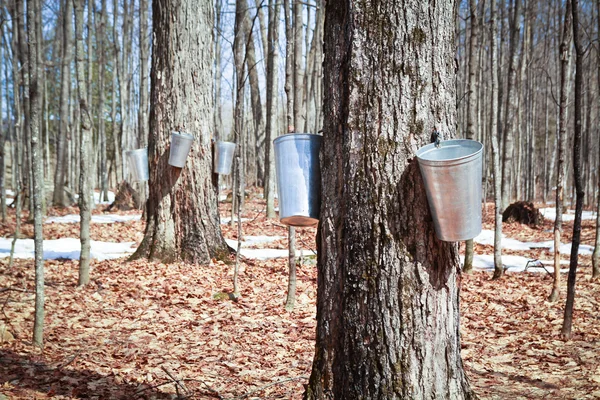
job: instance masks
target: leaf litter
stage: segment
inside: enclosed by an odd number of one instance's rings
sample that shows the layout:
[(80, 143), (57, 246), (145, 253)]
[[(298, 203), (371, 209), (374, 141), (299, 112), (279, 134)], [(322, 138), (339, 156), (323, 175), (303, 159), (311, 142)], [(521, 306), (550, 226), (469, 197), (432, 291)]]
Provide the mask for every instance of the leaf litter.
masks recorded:
[[(241, 298), (236, 301), (214, 296), (232, 291), (232, 264), (214, 260), (207, 266), (180, 263), (164, 264), (139, 260), (128, 262), (124, 259), (92, 262), (91, 282), (86, 288), (76, 288), (78, 262), (70, 260), (46, 260), (46, 312), (45, 345), (42, 351), (30, 345), (33, 322), (33, 260), (17, 260), (10, 271), (5, 260), (0, 260), (0, 320), (16, 339), (0, 344), (0, 393), (13, 399), (47, 398), (152, 399), (195, 398), (200, 399), (300, 399), (310, 374), (314, 348), (316, 297), (316, 265), (308, 258), (297, 272), (297, 299), (295, 311), (288, 313), (284, 308), (287, 285), (287, 259), (258, 260), (242, 258), (240, 276)], [(589, 281), (590, 258), (582, 257), (575, 305), (574, 340), (564, 342), (560, 336), (566, 287), (565, 276), (561, 301), (553, 304), (545, 301), (551, 287), (551, 277), (543, 273), (508, 273), (499, 281), (491, 281), (489, 272), (478, 271), (461, 277), (461, 334), (463, 362), (471, 385), (481, 399), (536, 399), (551, 398), (580, 399), (600, 397), (600, 327), (598, 283)], [(251, 244), (253, 248), (287, 249), (287, 228), (278, 222), (264, 218), (264, 201), (254, 195), (246, 203), (244, 231), (245, 236), (282, 236), (275, 241)], [(100, 229), (113, 231), (113, 240), (141, 242), (144, 222), (130, 221), (125, 223), (103, 224)], [(532, 229), (508, 225), (505, 230), (506, 235), (524, 241), (547, 240), (547, 227)], [(52, 237), (78, 237), (78, 224), (46, 224), (43, 229)], [(298, 244), (308, 252), (315, 251), (315, 228), (298, 229)], [(236, 240), (237, 228), (221, 224), (225, 237)], [(230, 203), (221, 203), (221, 216), (230, 213)], [(538, 248), (532, 252), (514, 251), (521, 255), (544, 255)], [(476, 245), (476, 252), (491, 254), (488, 246)], [(3, 228), (6, 233), (14, 221), (14, 210), (11, 219)], [(594, 235), (586, 234), (583, 241), (590, 241)], [(594, 228), (584, 223), (584, 231)]]

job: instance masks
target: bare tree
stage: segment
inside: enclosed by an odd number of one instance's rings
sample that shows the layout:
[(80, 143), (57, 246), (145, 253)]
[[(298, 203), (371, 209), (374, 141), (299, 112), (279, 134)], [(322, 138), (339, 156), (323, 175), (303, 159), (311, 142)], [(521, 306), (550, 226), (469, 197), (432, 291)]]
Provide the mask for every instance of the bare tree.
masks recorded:
[(35, 306), (33, 336), (33, 345), (43, 347), (44, 311), (44, 273), (43, 250), (42, 211), (42, 195), (43, 176), (42, 171), (43, 157), (41, 153), (40, 136), (40, 98), (38, 60), (37, 51), (38, 32), (37, 25), (38, 20), (35, 16), (40, 12), (38, 0), (28, 0), (27, 5), (28, 59), (30, 115), (30, 123), (31, 159), (33, 198), (32, 197), (34, 222), (35, 264)]
[(569, 68), (571, 52), (572, 24), (571, 0), (567, 0), (564, 19), (562, 39), (560, 45), (560, 89), (558, 131), (558, 159), (557, 172), (556, 195), (556, 216), (554, 226), (554, 275), (552, 291), (547, 300), (553, 302), (558, 300), (560, 292), (560, 246), (562, 230), (562, 223), (563, 203), (566, 166), (565, 158), (567, 137), (566, 129), (567, 123), (567, 108), (568, 94)]
[[(592, 257), (593, 268), (592, 277), (594, 279), (600, 278), (600, 193), (596, 193), (597, 197), (596, 214), (596, 224), (595, 247)], [(596, 175), (598, 180), (597, 187), (597, 191), (600, 191), (600, 148), (599, 148), (596, 167), (597, 171)], [(600, 51), (597, 51), (597, 87), (600, 92)], [(596, 4), (597, 12), (597, 32), (600, 32), (600, 0), (597, 0)], [(600, 116), (600, 100), (597, 99), (597, 115)]]
[(278, 38), (280, 7), (275, 0), (269, 0), (268, 46), (267, 63), (267, 99), (265, 153), (265, 183), (266, 213), (267, 218), (275, 218), (274, 198), (275, 192), (275, 168), (273, 144), (273, 140), (277, 136), (278, 82), (278, 61), (279, 57), (278, 48)]
[(561, 332), (566, 339), (571, 339), (574, 300), (579, 248), (581, 237), (581, 221), (584, 197), (585, 195), (582, 181), (581, 168), (582, 108), (583, 86), (583, 60), (585, 53), (581, 40), (581, 30), (579, 16), (579, 0), (572, 0), (572, 13), (573, 39), (575, 50), (575, 67), (574, 118), (573, 165), (573, 169), (576, 192), (576, 202), (569, 270), (567, 286), (567, 297), (565, 306), (563, 326)]
[(90, 158), (92, 127), (92, 119), (89, 108), (88, 86), (84, 68), (85, 56), (83, 30), (83, 13), (85, 6), (85, 0), (73, 0), (75, 16), (76, 60), (77, 91), (78, 95), (80, 120), (80, 150), (79, 200), (80, 216), (80, 236), (81, 248), (79, 264), (79, 273), (78, 286), (89, 284), (90, 254), (90, 228), (92, 201), (91, 181), (92, 177), (91, 162)]
[(493, 175), (494, 197), (495, 233), (494, 234), (494, 273), (493, 278), (498, 279), (503, 276), (504, 271), (501, 254), (502, 224), (502, 196), (501, 183), (502, 181), (500, 163), (500, 153), (498, 137), (498, 124), (499, 114), (498, 109), (500, 100), (497, 57), (498, 47), (497, 43), (498, 33), (496, 15), (496, 1), (491, 1), (490, 21), (491, 33), (490, 31), (491, 45), (491, 88), (490, 130), (492, 153), (492, 169)]

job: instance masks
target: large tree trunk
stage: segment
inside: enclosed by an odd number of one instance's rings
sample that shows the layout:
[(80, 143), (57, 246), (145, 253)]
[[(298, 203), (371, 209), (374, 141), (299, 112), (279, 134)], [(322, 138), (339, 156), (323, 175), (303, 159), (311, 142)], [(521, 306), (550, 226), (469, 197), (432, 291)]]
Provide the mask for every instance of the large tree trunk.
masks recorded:
[(311, 377), (305, 396), (309, 399), (457, 399), (472, 398), (460, 357), (459, 316), (459, 265), (457, 244), (438, 241), (435, 235), (424, 188), (415, 157), (417, 148), (428, 143), (432, 131), (436, 128), (451, 137), (454, 132), (456, 118), (453, 1), (425, 3), (416, 0), (372, 2), (357, 2), (350, 0), (329, 0), (326, 5), (324, 99), (325, 121), (322, 154), (322, 203), (318, 239), (318, 287), (316, 349)]
[(90, 100), (84, 66), (85, 55), (83, 33), (83, 12), (85, 5), (85, 0), (73, 0), (75, 15), (76, 49), (76, 67), (77, 87), (81, 127), (79, 152), (80, 156), (79, 195), (80, 221), (80, 236), (81, 248), (79, 264), (79, 273), (78, 286), (86, 285), (89, 281), (89, 274), (91, 257), (90, 252), (91, 243), (90, 234), (91, 211), (93, 204), (91, 184), (92, 180), (91, 157), (92, 118), (90, 113), (88, 99)]
[(69, 105), (71, 81), (71, 71), (70, 67), (72, 55), (71, 57), (72, 13), (72, 4), (71, 0), (65, 0), (62, 20), (63, 26), (62, 54), (61, 65), (60, 100), (59, 113), (59, 129), (57, 145), (57, 159), (54, 180), (53, 205), (63, 207), (67, 205), (65, 194), (67, 163), (67, 138), (69, 134)]
[[(169, 262), (179, 259), (190, 262), (208, 264), (213, 257), (223, 258), (228, 255), (227, 246), (221, 234), (215, 188), (212, 183), (211, 130), (211, 86), (212, 40), (213, 8), (210, 2), (155, 0), (152, 8), (154, 41), (151, 76), (150, 130), (149, 141), (150, 189), (146, 207), (148, 220), (144, 238), (140, 246), (132, 258), (144, 257)], [(196, 137), (183, 170), (168, 166), (169, 139), (172, 130), (187, 131)]]
[(576, 277), (578, 262), (578, 255), (581, 236), (581, 226), (584, 192), (581, 174), (581, 148), (582, 126), (583, 70), (583, 58), (585, 53), (580, 35), (579, 8), (579, 0), (572, 0), (573, 34), (573, 39), (576, 57), (574, 105), (574, 130), (573, 153), (573, 169), (576, 198), (575, 217), (573, 227), (572, 242), (567, 287), (567, 296), (564, 313), (564, 319), (561, 331), (562, 335), (567, 339), (571, 339)]
[(42, 193), (43, 177), (42, 170), (43, 160), (40, 143), (40, 97), (37, 46), (37, 21), (36, 14), (40, 12), (38, 0), (28, 0), (27, 7), (28, 59), (30, 114), (31, 166), (32, 174), (32, 199), (34, 222), (35, 264), (35, 312), (33, 334), (33, 344), (39, 347), (43, 346), (44, 311), (44, 272), (43, 249), (42, 214)]
[(554, 226), (554, 275), (552, 291), (547, 301), (554, 302), (559, 298), (561, 277), (560, 274), (560, 242), (562, 231), (562, 223), (563, 203), (566, 167), (565, 156), (566, 151), (567, 135), (566, 129), (567, 125), (567, 112), (569, 69), (571, 49), (572, 21), (572, 14), (571, 10), (572, 6), (571, 0), (567, 0), (566, 5), (562, 37), (560, 45), (560, 90), (559, 109), (558, 132), (558, 158), (557, 173), (556, 196), (556, 216)]

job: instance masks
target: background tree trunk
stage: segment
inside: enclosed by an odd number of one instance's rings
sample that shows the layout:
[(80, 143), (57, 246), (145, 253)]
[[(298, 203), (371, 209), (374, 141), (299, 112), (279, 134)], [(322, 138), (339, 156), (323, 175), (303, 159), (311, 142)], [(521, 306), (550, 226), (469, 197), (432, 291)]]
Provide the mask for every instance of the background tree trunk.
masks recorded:
[(583, 187), (581, 172), (581, 149), (582, 127), (582, 108), (583, 86), (583, 59), (585, 52), (581, 42), (579, 14), (579, 0), (572, 0), (572, 11), (573, 39), (575, 50), (576, 70), (575, 74), (574, 113), (575, 120), (574, 125), (573, 160), (573, 166), (574, 180), (576, 191), (576, 201), (575, 216), (573, 228), (572, 242), (567, 287), (567, 297), (565, 306), (563, 326), (561, 332), (566, 339), (571, 339), (573, 312), (575, 292), (576, 275), (578, 262), (578, 256), (581, 234), (581, 221), (584, 197), (585, 195)]
[(53, 205), (63, 207), (67, 205), (65, 195), (67, 160), (67, 140), (69, 133), (69, 107), (71, 80), (72, 38), (72, 18), (73, 12), (71, 0), (64, 0), (63, 5), (62, 31), (63, 31), (61, 68), (59, 129), (57, 145), (57, 157), (54, 180)]
[(98, 60), (98, 73), (99, 77), (98, 82), (98, 106), (97, 110), (98, 126), (98, 138), (100, 150), (99, 170), (100, 180), (100, 197), (101, 201), (108, 201), (108, 180), (106, 130), (105, 117), (106, 96), (105, 95), (105, 65), (106, 61), (105, 52), (105, 30), (107, 18), (106, 0), (101, 0), (101, 9), (99, 17), (100, 20), (96, 32), (97, 36)]
[(338, 399), (457, 399), (472, 398), (460, 356), (459, 321), (458, 250), (455, 244), (439, 241), (435, 236), (424, 188), (414, 153), (421, 146), (427, 144), (435, 126), (448, 136), (454, 132), (456, 115), (454, 61), (454, 1), (426, 3), (415, 0), (374, 2), (366, 1), (330, 0), (326, 4), (324, 98), (325, 125), (321, 159), (322, 173), (322, 203), (318, 239), (318, 288), (316, 348), (311, 377), (305, 395), (309, 399), (333, 398)]
[(43, 175), (42, 171), (43, 159), (40, 143), (40, 98), (38, 60), (37, 50), (38, 32), (36, 15), (40, 12), (38, 0), (28, 0), (27, 5), (28, 56), (29, 62), (28, 66), (29, 80), (30, 122), (31, 160), (33, 199), (32, 197), (34, 223), (35, 265), (35, 307), (33, 337), (33, 345), (43, 347), (44, 311), (44, 272), (43, 249), (42, 214), (43, 190)]
[(494, 271), (493, 278), (498, 279), (503, 275), (504, 271), (502, 260), (502, 249), (501, 245), (502, 233), (502, 201), (500, 155), (499, 141), (498, 136), (499, 132), (498, 125), (499, 117), (500, 91), (498, 75), (498, 70), (497, 55), (498, 51), (497, 40), (498, 36), (496, 16), (496, 1), (491, 0), (490, 23), (491, 30), (490, 34), (491, 42), (491, 86), (490, 95), (491, 99), (490, 120), (490, 128), (492, 155), (492, 167), (494, 191), (494, 205), (495, 221), (494, 244)]
[[(90, 231), (91, 211), (93, 203), (91, 186), (92, 182), (91, 155), (92, 118), (89, 109), (89, 98), (88, 87), (84, 68), (85, 56), (83, 30), (83, 13), (85, 6), (85, 0), (73, 0), (75, 15), (76, 49), (76, 68), (80, 121), (80, 170), (79, 181), (80, 235), (81, 248), (79, 264), (79, 275), (78, 286), (89, 284), (90, 254)], [(88, 27), (88, 35), (91, 32)]]
[(279, 60), (278, 45), (278, 40), (280, 5), (274, 0), (269, 0), (268, 52), (267, 57), (267, 96), (265, 154), (265, 185), (266, 213), (267, 218), (276, 218), (274, 203), (275, 191), (275, 167), (273, 141), (277, 136), (278, 97), (278, 64)]
[[(595, 248), (592, 257), (592, 262), (593, 266), (592, 277), (594, 279), (600, 278), (600, 193), (596, 193), (597, 197), (596, 202), (597, 202), (596, 209), (596, 225)], [(596, 159), (596, 168), (597, 186), (596, 191), (600, 191), (600, 146), (598, 149), (598, 156)], [(600, 93), (600, 51), (597, 51), (597, 87)], [(597, 16), (597, 30), (600, 35), (600, 0), (596, 0)], [(600, 96), (596, 99), (597, 105), (597, 116), (600, 117)]]
[[(476, 136), (476, 97), (477, 93), (476, 89), (477, 63), (477, 55), (476, 53), (479, 30), (479, 26), (477, 12), (477, 4), (476, 0), (469, 0), (471, 26), (471, 30), (469, 46), (469, 70), (467, 92), (467, 98), (468, 102), (467, 111), (467, 130), (466, 135), (467, 139), (475, 140)], [(473, 262), (474, 250), (473, 239), (465, 241), (465, 254), (463, 272), (471, 272), (473, 267)]]
[(557, 172), (556, 195), (556, 216), (554, 226), (554, 275), (552, 291), (547, 300), (553, 302), (558, 300), (560, 292), (560, 242), (562, 231), (563, 202), (566, 167), (565, 156), (566, 150), (567, 134), (566, 130), (567, 122), (568, 82), (569, 78), (568, 73), (568, 68), (570, 63), (572, 26), (572, 14), (571, 10), (572, 6), (571, 0), (567, 0), (564, 21), (562, 39), (560, 46), (560, 91), (558, 125), (558, 159)]
[[(213, 7), (211, 2), (155, 0), (152, 8), (154, 41), (151, 74), (151, 96), (149, 150), (149, 162), (150, 166), (149, 193), (146, 207), (148, 221), (143, 241), (132, 258), (144, 257), (169, 262), (179, 259), (189, 262), (207, 264), (213, 256), (221, 259), (228, 256), (227, 246), (221, 234), (215, 188), (212, 183), (211, 128), (212, 105), (211, 96), (211, 83)], [(194, 135), (196, 139), (193, 144), (184, 169), (171, 168), (168, 164), (168, 144), (172, 130), (185, 131)]]

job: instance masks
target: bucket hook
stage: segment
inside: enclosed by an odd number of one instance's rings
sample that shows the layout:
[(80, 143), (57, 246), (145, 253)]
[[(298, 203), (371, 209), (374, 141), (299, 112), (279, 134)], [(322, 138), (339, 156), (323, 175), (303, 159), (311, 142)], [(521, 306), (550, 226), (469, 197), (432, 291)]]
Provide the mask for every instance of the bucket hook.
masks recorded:
[(435, 147), (438, 148), (441, 146), (441, 142), (443, 139), (442, 134), (436, 129), (438, 128), (434, 128), (434, 130), (431, 136), (431, 142), (434, 143), (435, 143)]

